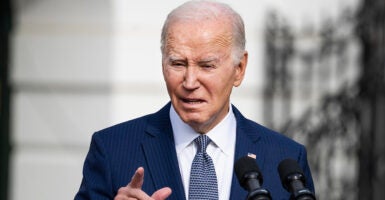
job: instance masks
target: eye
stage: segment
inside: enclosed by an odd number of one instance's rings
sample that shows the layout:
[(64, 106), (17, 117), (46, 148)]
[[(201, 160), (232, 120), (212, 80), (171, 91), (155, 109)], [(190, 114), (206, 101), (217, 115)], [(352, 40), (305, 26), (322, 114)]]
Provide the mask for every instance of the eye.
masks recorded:
[(202, 63), (201, 68), (207, 70), (215, 69), (215, 65), (211, 64), (203, 64)]
[(184, 64), (182, 63), (174, 63), (171, 65), (176, 66), (184, 66)]
[(182, 61), (173, 61), (169, 64), (172, 66), (177, 67), (181, 67), (186, 66), (186, 63)]

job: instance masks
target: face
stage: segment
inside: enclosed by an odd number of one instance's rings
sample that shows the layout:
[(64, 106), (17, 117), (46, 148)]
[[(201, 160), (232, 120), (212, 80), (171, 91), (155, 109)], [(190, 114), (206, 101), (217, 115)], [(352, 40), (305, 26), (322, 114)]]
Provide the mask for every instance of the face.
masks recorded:
[(169, 27), (162, 62), (163, 74), (171, 101), (176, 111), (183, 121), (188, 124), (196, 131), (200, 133), (206, 133), (221, 121), (225, 117), (229, 110), (230, 95), (233, 87), (240, 85), (243, 79), (247, 62), (247, 52), (244, 53), (240, 61), (234, 62), (232, 54), (232, 40), (231, 29), (228, 23), (213, 21), (208, 21), (195, 23), (187, 22), (172, 23)]

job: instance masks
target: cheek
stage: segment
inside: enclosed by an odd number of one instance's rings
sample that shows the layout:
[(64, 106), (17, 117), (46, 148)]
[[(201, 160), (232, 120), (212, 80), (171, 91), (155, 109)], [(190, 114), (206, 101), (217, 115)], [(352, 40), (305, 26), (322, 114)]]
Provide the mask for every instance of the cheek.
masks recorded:
[(207, 83), (218, 90), (224, 90), (222, 89), (232, 88), (234, 83), (234, 73), (233, 69), (229, 68), (227, 69), (220, 72), (221, 73), (214, 74), (205, 78)]
[[(207, 87), (210, 93), (216, 97), (214, 98), (221, 99), (225, 99), (226, 96), (229, 96), (234, 86), (234, 79), (230, 76), (229, 78), (229, 75), (225, 75), (221, 76), (213, 77), (206, 82)], [(222, 78), (217, 78), (220, 77)]]
[(169, 70), (164, 70), (163, 74), (164, 78), (165, 81), (167, 86), (169, 89), (177, 87), (177, 85), (178, 85), (180, 81), (178, 80), (180, 79), (178, 74), (177, 73), (173, 73)]

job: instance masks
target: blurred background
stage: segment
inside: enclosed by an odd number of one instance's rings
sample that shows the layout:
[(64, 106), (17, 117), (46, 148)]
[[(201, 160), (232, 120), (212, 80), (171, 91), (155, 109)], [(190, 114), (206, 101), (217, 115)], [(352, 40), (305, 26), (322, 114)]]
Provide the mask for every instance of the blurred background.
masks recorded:
[[(93, 132), (108, 126), (154, 112), (169, 101), (161, 72), (160, 33), (162, 24), (168, 12), (185, 1), (179, 0), (143, 0), (139, 1), (119, 0), (1, 0), (0, 5), (0, 93), (1, 99), (0, 116), (1, 124), (0, 147), (0, 199), (19, 200), (29, 199), (50, 200), (72, 199), (79, 187), (82, 176), (82, 167)], [(234, 89), (232, 101), (247, 117), (285, 134), (306, 145), (318, 199), (322, 200), (357, 199), (383, 199), (385, 195), (383, 188), (385, 184), (385, 112), (385, 0), (379, 0), (258, 0), (225, 0), (244, 18), (249, 56), (247, 74), (241, 87)]]

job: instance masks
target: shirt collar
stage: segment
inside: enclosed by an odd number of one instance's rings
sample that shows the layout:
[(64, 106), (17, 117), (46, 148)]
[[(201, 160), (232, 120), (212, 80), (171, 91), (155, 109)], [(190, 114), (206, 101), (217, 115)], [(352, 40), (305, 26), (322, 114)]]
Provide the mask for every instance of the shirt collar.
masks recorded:
[[(221, 149), (226, 155), (230, 155), (232, 151), (231, 147), (235, 144), (236, 132), (236, 120), (230, 103), (229, 111), (223, 120), (207, 133), (206, 134), (217, 147)], [(189, 145), (190, 145), (195, 138), (199, 136), (199, 133), (195, 132), (190, 126), (182, 121), (171, 104), (170, 113), (170, 118), (172, 126), (174, 137), (176, 149), (177, 153), (179, 153)]]

